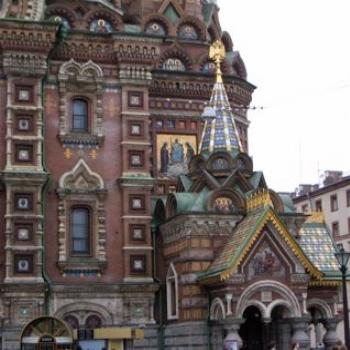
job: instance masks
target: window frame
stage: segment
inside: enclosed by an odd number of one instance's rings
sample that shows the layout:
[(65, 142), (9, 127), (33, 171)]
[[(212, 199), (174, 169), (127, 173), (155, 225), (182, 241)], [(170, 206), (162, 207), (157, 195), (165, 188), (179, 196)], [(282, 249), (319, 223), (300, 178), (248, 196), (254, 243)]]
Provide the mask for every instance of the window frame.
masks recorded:
[[(91, 243), (92, 237), (92, 211), (91, 206), (75, 204), (77, 205), (72, 205), (70, 208), (70, 226), (69, 224), (70, 230), (70, 256), (74, 257), (77, 256), (82, 257), (80, 256), (91, 257), (92, 255), (92, 241)], [(87, 238), (84, 239), (87, 240), (87, 250), (82, 252), (75, 251), (74, 248), (74, 240), (78, 239), (74, 237), (74, 230), (73, 225), (74, 227), (73, 219), (74, 211), (76, 210), (79, 210), (84, 209), (87, 213)]]
[(338, 198), (337, 194), (332, 194), (330, 197), (330, 208), (331, 212), (334, 212), (339, 210), (338, 199)]
[[(86, 134), (90, 133), (90, 117), (89, 119), (90, 113), (90, 101), (86, 98), (79, 96), (74, 96), (71, 100), (71, 132), (74, 134)], [(86, 124), (84, 128), (76, 128), (74, 127), (75, 121), (75, 117), (81, 117), (84, 115), (78, 115), (74, 114), (75, 104), (77, 101), (83, 102), (86, 108), (86, 112), (84, 124)]]
[(347, 207), (350, 207), (350, 189), (346, 190), (346, 203)]
[[(168, 269), (166, 277), (166, 284), (167, 306), (167, 319), (170, 320), (175, 320), (179, 318), (179, 301), (178, 280), (178, 276), (175, 267), (173, 263), (171, 263)], [(173, 285), (175, 290), (173, 290), (172, 291)], [(173, 306), (175, 306), (174, 309), (176, 310), (173, 310)], [(175, 300), (173, 300), (173, 297), (175, 297)]]
[[(337, 237), (340, 236), (339, 226), (339, 222), (338, 221), (334, 221), (333, 223), (332, 221), (332, 235), (333, 237)], [(336, 226), (336, 231), (335, 229)]]
[(317, 199), (315, 202), (315, 211), (318, 212), (322, 212), (322, 201), (321, 199)]

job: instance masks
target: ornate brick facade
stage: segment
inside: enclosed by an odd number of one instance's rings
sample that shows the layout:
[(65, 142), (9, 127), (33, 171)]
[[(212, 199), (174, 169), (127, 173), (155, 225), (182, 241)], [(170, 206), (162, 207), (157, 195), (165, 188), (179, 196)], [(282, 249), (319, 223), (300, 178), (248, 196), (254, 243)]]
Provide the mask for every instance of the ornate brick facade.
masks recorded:
[[(213, 68), (207, 54), (210, 43), (221, 38), (226, 46), (227, 58), (222, 64), (228, 94), (245, 149), (248, 143), (246, 110), (240, 107), (249, 105), (254, 87), (246, 81), (246, 70), (238, 52), (234, 51), (230, 36), (220, 28), (217, 5), (211, 1), (146, 0), (130, 1), (76, 1), (10, 0), (0, 2), (0, 162), (1, 168), (0, 221), (3, 232), (1, 236), (1, 296), (0, 300), (3, 349), (19, 349), (20, 329), (28, 322), (44, 314), (64, 320), (74, 328), (89, 329), (93, 318), (96, 327), (146, 325), (146, 340), (134, 346), (156, 348), (159, 332), (152, 331), (160, 317), (162, 288), (155, 275), (155, 250), (158, 244), (152, 234), (153, 196), (166, 194), (175, 190), (178, 175), (186, 173), (191, 159), (198, 151), (202, 126), (201, 114), (213, 87)], [(191, 241), (205, 261), (210, 249), (208, 240), (198, 239)], [(133, 346), (125, 340), (125, 346)]]

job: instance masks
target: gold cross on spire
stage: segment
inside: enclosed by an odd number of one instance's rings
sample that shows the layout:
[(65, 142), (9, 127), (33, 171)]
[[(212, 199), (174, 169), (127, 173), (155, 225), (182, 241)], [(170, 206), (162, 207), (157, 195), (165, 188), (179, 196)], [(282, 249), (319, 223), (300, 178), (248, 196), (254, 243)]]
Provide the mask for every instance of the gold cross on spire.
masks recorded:
[(210, 46), (209, 53), (209, 58), (215, 62), (216, 66), (216, 83), (220, 83), (224, 82), (222, 80), (221, 63), (224, 59), (225, 57), (225, 47), (221, 41), (217, 40)]

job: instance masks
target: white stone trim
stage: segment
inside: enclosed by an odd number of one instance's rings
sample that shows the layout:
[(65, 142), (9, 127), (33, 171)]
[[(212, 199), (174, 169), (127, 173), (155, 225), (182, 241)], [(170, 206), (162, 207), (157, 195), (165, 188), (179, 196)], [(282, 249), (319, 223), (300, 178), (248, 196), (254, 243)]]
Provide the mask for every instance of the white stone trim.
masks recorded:
[[(210, 308), (210, 320), (221, 320), (226, 318), (225, 307), (224, 303), (221, 298), (217, 297), (212, 301)], [(219, 312), (221, 309), (221, 312), (222, 318), (218, 317)]]
[[(166, 277), (166, 284), (167, 306), (167, 319), (169, 320), (173, 320), (178, 319), (179, 315), (179, 310), (178, 289), (178, 276), (175, 267), (173, 263), (170, 263), (170, 264)], [(175, 289), (175, 313), (172, 313), (172, 301), (171, 282), (174, 281)]]

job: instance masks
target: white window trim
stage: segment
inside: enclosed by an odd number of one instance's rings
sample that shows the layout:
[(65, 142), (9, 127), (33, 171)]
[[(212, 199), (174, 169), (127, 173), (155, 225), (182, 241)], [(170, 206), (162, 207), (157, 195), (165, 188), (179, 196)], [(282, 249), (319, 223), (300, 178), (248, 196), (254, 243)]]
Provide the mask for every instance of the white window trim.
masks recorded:
[[(167, 305), (167, 319), (170, 320), (174, 320), (179, 318), (179, 308), (178, 287), (178, 276), (175, 268), (173, 263), (171, 263), (168, 270), (166, 278), (166, 283)], [(173, 280), (175, 283), (175, 314), (172, 314), (172, 302), (171, 283)]]

